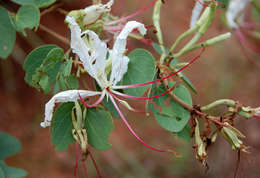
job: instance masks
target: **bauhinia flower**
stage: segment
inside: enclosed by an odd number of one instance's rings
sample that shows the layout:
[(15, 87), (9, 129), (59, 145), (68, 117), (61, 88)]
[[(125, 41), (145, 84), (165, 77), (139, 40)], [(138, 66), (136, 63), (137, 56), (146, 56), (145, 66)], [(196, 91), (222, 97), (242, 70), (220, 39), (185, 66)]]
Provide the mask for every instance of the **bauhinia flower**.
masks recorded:
[(228, 8), (226, 15), (227, 20), (228, 24), (231, 28), (237, 29), (239, 27), (238, 22), (242, 20), (242, 22), (244, 17), (244, 13), (246, 6), (252, 1), (250, 0), (230, 0)]
[[(244, 46), (245, 46), (252, 51), (258, 53), (260, 53), (260, 49), (258, 44), (259, 42), (259, 38), (256, 34), (254, 30), (260, 26), (259, 24), (257, 24), (245, 22), (245, 11), (251, 0), (230, 0), (228, 9), (226, 13), (226, 17), (228, 25), (233, 29), (236, 30), (236, 35), (242, 47), (243, 52), (244, 50)], [(258, 64), (252, 59), (245, 53), (246, 56), (252, 64)]]
[[(129, 59), (125, 54), (127, 37), (132, 31), (137, 29), (143, 36), (146, 32), (146, 29), (143, 24), (135, 21), (129, 21), (117, 37), (112, 49), (108, 48), (106, 43), (100, 40), (98, 36), (95, 32), (88, 30), (82, 32), (79, 26), (73, 17), (67, 16), (66, 21), (70, 24), (71, 36), (71, 44), (72, 52), (77, 54), (87, 72), (94, 78), (101, 89), (101, 92), (84, 90), (70, 90), (61, 92), (53, 96), (51, 100), (45, 105), (45, 120), (41, 124), (42, 127), (46, 127), (51, 125), (52, 116), (55, 103), (76, 101), (80, 99), (86, 107), (94, 107), (101, 103), (105, 96), (110, 98), (115, 108), (130, 131), (142, 144), (151, 149), (160, 152), (171, 152), (168, 150), (161, 150), (153, 147), (147, 144), (137, 135), (129, 124), (123, 114), (120, 110), (116, 101), (122, 103), (126, 106), (127, 105), (125, 101), (119, 99), (116, 95), (119, 95), (123, 97), (141, 100), (153, 99), (169, 93), (171, 89), (159, 95), (150, 97), (142, 97), (130, 96), (116, 91), (117, 89), (132, 88), (156, 83), (171, 77), (179, 72), (183, 70), (199, 58), (201, 56), (198, 56), (192, 60), (185, 66), (176, 72), (163, 78), (150, 82), (139, 84), (118, 86), (117, 84), (122, 78), (127, 71)], [(85, 97), (100, 95), (99, 99), (93, 104), (87, 104), (84, 100)], [(110, 77), (107, 76), (106, 69), (108, 61), (112, 61), (112, 65)]]

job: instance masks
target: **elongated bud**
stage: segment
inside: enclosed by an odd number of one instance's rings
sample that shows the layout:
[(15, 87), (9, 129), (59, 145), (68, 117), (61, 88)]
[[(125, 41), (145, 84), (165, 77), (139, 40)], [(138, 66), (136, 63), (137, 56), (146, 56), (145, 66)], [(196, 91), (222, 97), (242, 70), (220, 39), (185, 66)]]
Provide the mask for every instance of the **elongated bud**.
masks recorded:
[(244, 148), (243, 142), (238, 138), (245, 138), (245, 136), (238, 130), (230, 125), (229, 123), (225, 122), (224, 125), (225, 125), (221, 130), (221, 132), (224, 137), (232, 147), (233, 150)]
[(196, 153), (196, 158), (201, 162), (202, 162), (203, 165), (206, 166), (206, 160), (207, 156), (206, 147), (206, 143), (201, 139), (199, 127), (199, 123), (196, 118), (195, 122), (196, 120), (195, 133), (195, 140), (197, 155)]

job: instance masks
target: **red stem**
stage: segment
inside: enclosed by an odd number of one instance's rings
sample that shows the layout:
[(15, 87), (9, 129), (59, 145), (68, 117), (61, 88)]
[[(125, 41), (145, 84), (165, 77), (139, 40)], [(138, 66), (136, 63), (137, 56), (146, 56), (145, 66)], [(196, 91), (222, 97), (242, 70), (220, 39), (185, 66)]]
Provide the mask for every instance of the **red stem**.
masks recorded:
[(105, 92), (103, 92), (100, 97), (95, 103), (90, 105), (86, 103), (84, 99), (81, 97), (80, 93), (78, 93), (78, 97), (79, 95), (80, 100), (84, 105), (84, 106), (89, 108), (94, 107), (101, 103), (105, 95)]
[(91, 152), (88, 150), (90, 156), (94, 166), (97, 172), (99, 178), (102, 178), (102, 176), (99, 169), (93, 156)]

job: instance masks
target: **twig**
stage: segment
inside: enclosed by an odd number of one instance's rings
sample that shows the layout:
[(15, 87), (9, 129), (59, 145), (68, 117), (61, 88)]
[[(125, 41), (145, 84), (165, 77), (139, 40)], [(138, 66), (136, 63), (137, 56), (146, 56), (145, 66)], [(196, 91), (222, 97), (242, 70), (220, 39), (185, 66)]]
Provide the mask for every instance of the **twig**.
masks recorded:
[(41, 12), (40, 16), (42, 16), (60, 7), (64, 4), (63, 3), (59, 3), (57, 4), (56, 4), (45, 10)]
[(44, 31), (53, 36), (57, 39), (61, 41), (69, 46), (70, 46), (70, 41), (66, 38), (57, 33), (45, 26), (41, 24), (39, 24), (39, 28)]

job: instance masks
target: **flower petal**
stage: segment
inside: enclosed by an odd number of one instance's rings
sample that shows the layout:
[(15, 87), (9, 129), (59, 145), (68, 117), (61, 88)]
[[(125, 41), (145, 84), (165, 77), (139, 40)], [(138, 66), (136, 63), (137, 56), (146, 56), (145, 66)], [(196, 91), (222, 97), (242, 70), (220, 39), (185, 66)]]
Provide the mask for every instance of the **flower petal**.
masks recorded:
[(230, 27), (233, 28), (238, 28), (238, 26), (236, 22), (236, 21), (239, 16), (243, 18), (244, 13), (243, 12), (241, 16), (241, 13), (244, 9), (245, 11), (245, 9), (247, 5), (251, 0), (232, 0), (229, 2), (229, 6), (226, 14), (227, 21)]
[(124, 56), (124, 53), (126, 49), (126, 40), (129, 34), (135, 29), (137, 29), (142, 35), (146, 34), (146, 30), (145, 26), (141, 23), (134, 21), (129, 21), (125, 26), (121, 32), (118, 36), (113, 47), (113, 49), (114, 50), (110, 51), (110, 56), (112, 60), (112, 69), (111, 73), (110, 82), (114, 85), (119, 81), (121, 80), (123, 76), (127, 71), (127, 67), (129, 60), (130, 59), (126, 56)]
[(200, 15), (203, 9), (203, 5), (200, 3), (204, 3), (204, 0), (200, 0), (202, 1), (196, 1), (195, 5), (192, 11), (192, 14), (190, 24), (190, 28), (194, 27), (196, 23), (197, 22)]
[[(91, 76), (96, 79), (96, 80), (101, 87), (102, 88), (106, 83), (107, 79), (104, 71), (105, 71), (106, 61), (107, 47), (106, 43), (102, 42), (99, 38), (95, 32), (88, 30), (82, 33), (80, 28), (73, 17), (67, 16), (66, 21), (70, 23), (71, 35), (71, 46), (73, 53), (76, 53), (79, 57), (84, 67)], [(81, 36), (85, 34), (87, 34), (89, 38), (84, 41)]]
[(55, 103), (66, 102), (73, 102), (79, 99), (79, 93), (82, 98), (85, 98), (89, 96), (93, 96), (101, 94), (101, 92), (97, 92), (85, 90), (67, 90), (69, 91), (64, 91), (57, 94), (52, 97), (45, 106), (45, 116), (44, 123), (43, 121), (40, 125), (45, 128), (46, 127), (51, 125), (52, 115), (53, 117), (53, 112), (55, 104)]
[(103, 5), (104, 4), (97, 4), (86, 7), (84, 10), (86, 14), (83, 20), (84, 24), (87, 25), (93, 23), (97, 20), (98, 20), (99, 16), (103, 13), (105, 12), (109, 12), (111, 9), (112, 4), (113, 6), (114, 0), (110, 0), (107, 4)]

